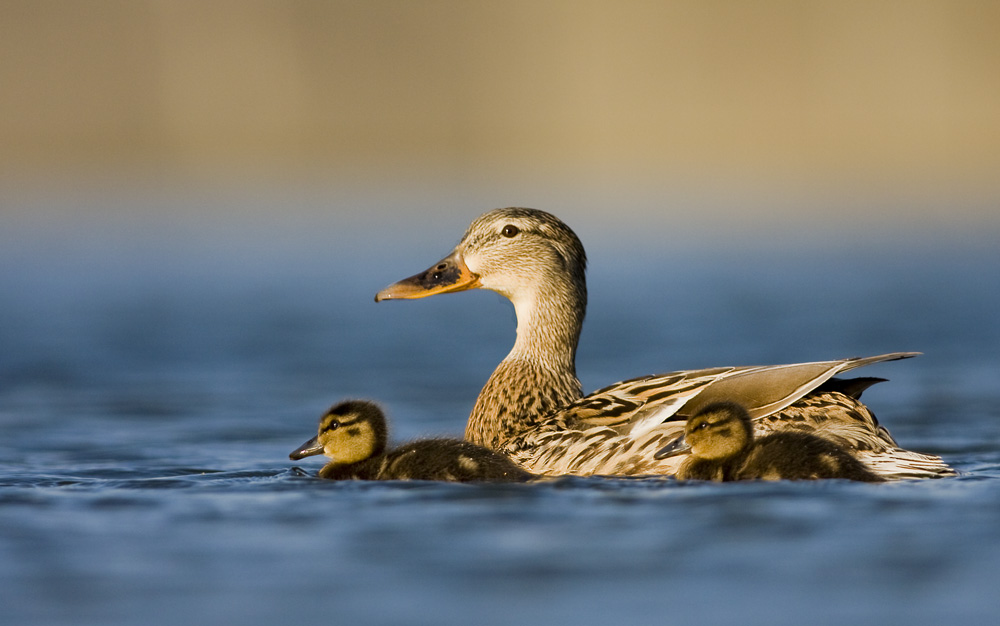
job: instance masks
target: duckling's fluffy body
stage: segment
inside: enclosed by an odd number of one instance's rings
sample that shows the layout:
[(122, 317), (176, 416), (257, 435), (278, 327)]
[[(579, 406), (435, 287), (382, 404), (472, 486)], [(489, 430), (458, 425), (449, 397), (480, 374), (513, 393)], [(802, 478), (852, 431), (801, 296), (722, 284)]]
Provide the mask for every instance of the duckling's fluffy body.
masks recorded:
[(334, 406), (320, 419), (318, 435), (301, 446), (289, 456), (294, 460), (317, 454), (325, 454), (330, 460), (319, 472), (319, 477), (336, 480), (425, 480), (459, 482), (523, 482), (533, 477), (501, 454), (462, 440), (441, 438), (420, 440), (401, 445), (391, 450), (386, 450), (387, 428), (384, 415), (376, 404), (366, 401), (347, 401)]
[(511, 208), (493, 210), (475, 219), (453, 252), (424, 272), (389, 286), (378, 294), (375, 300), (408, 299), (475, 288), (491, 289), (511, 299), (518, 320), (514, 346), (483, 387), (468, 420), (465, 439), (504, 453), (534, 473), (588, 475), (675, 474), (681, 458), (655, 458), (653, 453), (680, 435), (687, 418), (711, 402), (730, 399), (747, 407), (759, 436), (789, 428), (813, 432), (840, 444), (883, 476), (923, 478), (955, 474), (940, 458), (901, 449), (863, 403), (851, 382), (832, 378), (843, 372), (877, 362), (906, 358), (916, 353), (894, 353), (872, 357), (776, 366), (724, 367), (647, 376), (616, 383), (585, 397), (575, 371), (576, 350), (587, 303), (586, 258), (581, 242), (569, 227), (553, 215), (533, 209)]
[(707, 406), (685, 424), (684, 441), (692, 450), (678, 470), (676, 478), (719, 481), (845, 479), (867, 482), (883, 482), (883, 478), (873, 473), (841, 447), (831, 441), (808, 433), (783, 431), (755, 439), (749, 414), (743, 407), (731, 402), (719, 402)]

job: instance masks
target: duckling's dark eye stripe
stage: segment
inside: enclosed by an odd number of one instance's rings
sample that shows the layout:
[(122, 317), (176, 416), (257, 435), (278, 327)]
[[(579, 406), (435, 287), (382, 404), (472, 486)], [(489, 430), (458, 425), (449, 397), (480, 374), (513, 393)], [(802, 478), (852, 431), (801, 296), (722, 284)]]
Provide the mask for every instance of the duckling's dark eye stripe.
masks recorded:
[(341, 427), (353, 425), (366, 420), (357, 416), (356, 418), (347, 420), (338, 419), (329, 421), (321, 430), (321, 432), (327, 432)]

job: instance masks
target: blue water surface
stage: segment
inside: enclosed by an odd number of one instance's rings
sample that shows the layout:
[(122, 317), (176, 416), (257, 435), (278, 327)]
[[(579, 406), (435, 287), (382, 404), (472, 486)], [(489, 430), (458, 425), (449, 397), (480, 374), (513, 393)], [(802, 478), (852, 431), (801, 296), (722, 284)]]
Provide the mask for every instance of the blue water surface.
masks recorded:
[(527, 485), (463, 485), (428, 483), (336, 483), (312, 477), (322, 460), (288, 461), (287, 454), (312, 435), (322, 410), (343, 397), (371, 397), (383, 402), (399, 439), (435, 434), (460, 435), (479, 388), (513, 342), (513, 309), (497, 295), (480, 292), (376, 306), (371, 297), (386, 283), (423, 269), (449, 250), (465, 223), (388, 243), (362, 231), (228, 241), (222, 231), (192, 244), (184, 231), (146, 235), (88, 232), (33, 241), (6, 241), (0, 272), (0, 622), (12, 624), (457, 624), (740, 623), (751, 624), (993, 624), (1000, 613), (996, 587), (1000, 574), (1000, 294), (1000, 257), (989, 244), (755, 249), (751, 243), (720, 254), (717, 246), (592, 245), (591, 303), (577, 360), (587, 390), (644, 373), (720, 365), (795, 362), (910, 350), (925, 352), (921, 358), (872, 366), (863, 373), (892, 379), (865, 392), (868, 404), (905, 447), (941, 455), (963, 475), (953, 479), (873, 485), (842, 482), (685, 484), (669, 479), (563, 478)]

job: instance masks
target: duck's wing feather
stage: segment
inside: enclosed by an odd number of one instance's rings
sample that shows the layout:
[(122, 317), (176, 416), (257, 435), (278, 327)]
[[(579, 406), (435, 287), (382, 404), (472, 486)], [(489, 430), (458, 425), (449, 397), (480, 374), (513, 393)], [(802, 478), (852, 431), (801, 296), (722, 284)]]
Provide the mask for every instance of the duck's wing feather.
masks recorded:
[(726, 367), (700, 370), (692, 370), (645, 376), (616, 383), (583, 397), (560, 410), (558, 416), (568, 428), (582, 430), (597, 427), (607, 427), (622, 435), (629, 434), (636, 436), (675, 415), (681, 407), (721, 379), (749, 368)]
[(737, 402), (745, 407), (754, 420), (779, 412), (828, 381), (836, 374), (875, 363), (909, 358), (920, 354), (915, 352), (896, 352), (876, 356), (786, 365), (730, 367), (683, 371), (628, 380), (606, 387), (571, 404), (560, 411), (558, 417), (567, 427), (581, 430), (601, 426), (613, 429), (619, 434), (637, 437), (668, 421), (684, 421), (708, 404), (719, 401)]

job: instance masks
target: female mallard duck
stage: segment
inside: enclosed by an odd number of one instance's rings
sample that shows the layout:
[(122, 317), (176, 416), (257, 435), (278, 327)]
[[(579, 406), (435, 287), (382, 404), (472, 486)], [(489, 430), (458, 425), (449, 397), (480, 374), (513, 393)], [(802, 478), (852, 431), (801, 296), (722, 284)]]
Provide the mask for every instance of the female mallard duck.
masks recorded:
[(750, 417), (744, 407), (732, 402), (716, 402), (705, 407), (687, 421), (683, 436), (658, 452), (655, 456), (662, 459), (691, 450), (676, 473), (677, 478), (715, 481), (845, 479), (868, 482), (882, 482), (886, 480), (871, 471), (840, 446), (827, 439), (803, 432), (779, 431), (755, 440)]
[(318, 434), (289, 455), (293, 461), (322, 453), (331, 459), (320, 471), (319, 477), (337, 480), (427, 480), (458, 482), (523, 482), (533, 477), (506, 457), (498, 453), (465, 441), (454, 439), (430, 439), (415, 441), (386, 452), (387, 428), (384, 415), (378, 406), (369, 401), (347, 401), (334, 406), (320, 419)]
[(759, 436), (781, 429), (808, 430), (842, 445), (879, 475), (894, 478), (925, 478), (955, 474), (939, 457), (902, 450), (858, 398), (865, 387), (878, 380), (843, 381), (833, 378), (836, 374), (873, 363), (911, 357), (916, 353), (895, 353), (871, 357), (778, 366), (724, 367), (647, 376), (614, 384), (585, 397), (575, 371), (575, 354), (586, 307), (585, 252), (575, 233), (557, 217), (537, 209), (509, 208), (490, 211), (475, 220), (452, 252), (426, 271), (396, 283), (377, 293), (375, 300), (410, 299), (477, 288), (494, 290), (512, 300), (518, 322), (515, 345), (486, 383), (470, 415), (465, 434), (470, 441), (504, 452), (527, 470), (541, 474), (611, 475), (674, 474), (680, 463), (678, 456), (655, 460), (654, 453), (682, 433), (686, 419), (714, 401), (729, 400), (747, 407)]

